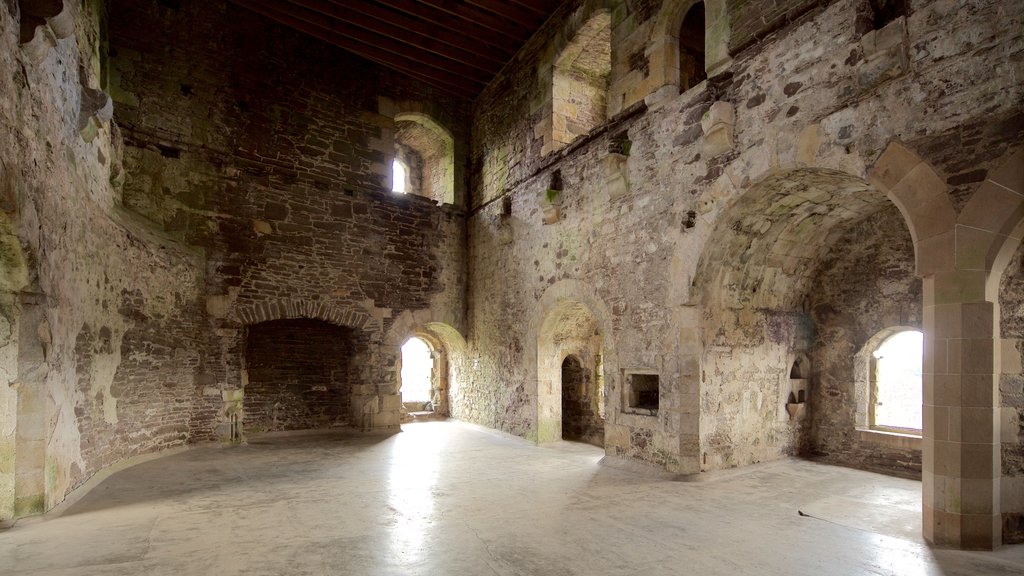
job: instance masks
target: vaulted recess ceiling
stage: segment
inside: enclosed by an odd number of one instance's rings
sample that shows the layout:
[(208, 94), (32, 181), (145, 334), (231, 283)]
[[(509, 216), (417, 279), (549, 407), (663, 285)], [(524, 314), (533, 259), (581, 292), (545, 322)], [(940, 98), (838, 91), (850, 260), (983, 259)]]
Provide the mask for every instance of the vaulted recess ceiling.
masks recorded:
[(561, 0), (231, 0), (236, 4), (382, 65), (394, 69), (458, 96), (473, 100), (563, 1)]

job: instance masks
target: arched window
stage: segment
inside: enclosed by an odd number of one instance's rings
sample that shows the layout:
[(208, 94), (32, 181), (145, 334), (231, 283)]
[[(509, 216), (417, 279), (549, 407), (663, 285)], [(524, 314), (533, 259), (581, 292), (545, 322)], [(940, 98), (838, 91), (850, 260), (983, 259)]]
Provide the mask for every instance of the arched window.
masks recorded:
[(403, 194), (408, 192), (409, 184), (409, 170), (406, 164), (397, 158), (393, 160), (392, 167), (392, 191)]
[(856, 408), (856, 428), (867, 431), (875, 430), (920, 435), (922, 430), (923, 379), (922, 375), (923, 353), (923, 335), (918, 329), (911, 327), (891, 327), (882, 330), (871, 337), (854, 357), (854, 376)]
[(553, 73), (551, 150), (558, 150), (603, 123), (607, 118), (609, 80), (611, 67), (611, 18), (609, 12), (605, 11), (594, 15), (579, 29), (573, 39), (562, 51), (555, 63)]
[(454, 154), (454, 140), (448, 131), (430, 117), (421, 113), (403, 113), (395, 115), (395, 160), (400, 162), (404, 171), (404, 190), (399, 190), (396, 166), (393, 190), (429, 198), (440, 204), (450, 204), (454, 202), (455, 169)]
[(403, 403), (428, 403), (433, 401), (433, 389), (432, 376), (434, 365), (434, 360), (430, 346), (420, 338), (412, 337), (402, 347), (401, 394)]
[(874, 383), (872, 387), (871, 424), (875, 428), (904, 430), (920, 432), (922, 428), (922, 375), (923, 333), (916, 331), (903, 331), (886, 338), (872, 354), (874, 358)]
[(688, 11), (681, 24), (678, 37), (679, 53), (679, 82), (680, 92), (684, 92), (694, 87), (706, 79), (705, 46), (705, 9), (704, 2), (697, 2)]

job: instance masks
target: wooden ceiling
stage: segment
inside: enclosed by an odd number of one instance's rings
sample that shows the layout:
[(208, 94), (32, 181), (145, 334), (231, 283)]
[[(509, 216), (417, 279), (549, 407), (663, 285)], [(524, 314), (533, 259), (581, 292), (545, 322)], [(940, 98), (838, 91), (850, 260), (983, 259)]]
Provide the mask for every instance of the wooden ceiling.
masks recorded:
[(305, 33), (468, 100), (475, 98), (560, 4), (563, 0), (231, 0), (237, 4)]

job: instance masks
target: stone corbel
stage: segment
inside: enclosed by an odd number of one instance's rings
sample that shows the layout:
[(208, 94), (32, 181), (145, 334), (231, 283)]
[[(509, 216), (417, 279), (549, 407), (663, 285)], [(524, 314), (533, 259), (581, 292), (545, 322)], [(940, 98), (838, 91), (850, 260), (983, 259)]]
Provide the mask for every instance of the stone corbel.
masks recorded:
[(620, 153), (611, 152), (602, 159), (605, 181), (605, 185), (612, 199), (626, 195), (629, 191), (628, 164), (628, 156)]
[(734, 136), (735, 116), (735, 110), (733, 104), (723, 101), (717, 101), (711, 105), (710, 109), (702, 116), (701, 125), (704, 135), (703, 149), (706, 158), (713, 158), (731, 151), (735, 146)]
[(61, 0), (22, 0), (20, 4), (21, 18), (21, 41), (24, 50), (32, 62), (39, 63), (45, 58), (52, 47), (56, 46), (57, 42), (75, 34), (75, 20), (71, 4)]
[(96, 135), (100, 127), (110, 121), (113, 115), (113, 102), (110, 96), (102, 90), (90, 88), (83, 82), (81, 93), (81, 101), (78, 126), (80, 135), (86, 142), (90, 142)]
[(546, 225), (557, 223), (560, 218), (561, 195), (563, 191), (554, 189), (547, 189), (539, 196), (539, 205), (542, 212), (543, 222)]
[(862, 89), (869, 89), (887, 80), (898, 77), (906, 72), (909, 67), (908, 38), (905, 17), (899, 17), (880, 29), (871, 31), (862, 36), (860, 44), (864, 56), (864, 60), (857, 70), (858, 83)]

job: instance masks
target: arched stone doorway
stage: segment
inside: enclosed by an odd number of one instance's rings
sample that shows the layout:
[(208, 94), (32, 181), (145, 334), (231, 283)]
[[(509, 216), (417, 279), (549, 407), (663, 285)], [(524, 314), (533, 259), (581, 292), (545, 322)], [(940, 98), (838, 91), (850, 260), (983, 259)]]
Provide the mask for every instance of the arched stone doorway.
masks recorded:
[(600, 446), (604, 446), (604, 422), (605, 388), (603, 370), (604, 336), (596, 318), (588, 306), (576, 301), (564, 300), (557, 303), (542, 322), (538, 339), (538, 442), (566, 439), (580, 440)]
[(399, 393), (402, 398), (402, 422), (448, 417), (448, 356), (439, 338), (418, 334), (409, 338), (402, 346), (398, 369), (399, 383)]
[(600, 366), (593, 372), (586, 370), (585, 361), (575, 354), (568, 354), (563, 361), (561, 369), (562, 409), (562, 439), (567, 440), (580, 441), (602, 447), (604, 446), (604, 404), (599, 381), (604, 379), (595, 377), (600, 373)]

